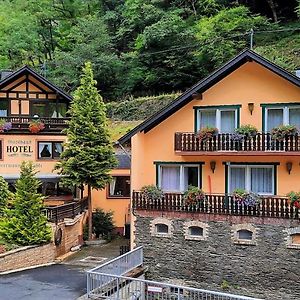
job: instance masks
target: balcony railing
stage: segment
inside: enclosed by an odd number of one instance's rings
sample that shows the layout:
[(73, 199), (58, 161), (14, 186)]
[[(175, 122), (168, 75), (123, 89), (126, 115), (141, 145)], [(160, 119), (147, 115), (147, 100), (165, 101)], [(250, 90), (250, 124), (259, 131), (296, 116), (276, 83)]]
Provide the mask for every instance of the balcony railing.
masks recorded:
[(211, 214), (232, 215), (249, 216), (258, 217), (282, 218), (293, 219), (299, 219), (299, 212), (297, 208), (289, 204), (287, 197), (279, 197), (273, 196), (263, 197), (261, 203), (252, 207), (244, 205), (240, 205), (235, 201), (231, 195), (221, 194), (212, 194), (206, 195), (206, 200), (199, 204), (190, 205), (186, 204), (182, 194), (176, 193), (165, 193), (162, 199), (155, 199), (152, 201), (144, 197), (143, 193), (139, 191), (133, 191), (133, 209), (138, 210), (163, 211), (171, 211), (193, 213), (202, 213)]
[[(11, 116), (7, 117), (0, 117), (0, 120), (4, 120), (7, 122), (11, 122), (12, 126), (11, 131), (22, 131), (26, 130), (29, 132), (28, 127), (29, 129), (29, 123), (34, 120), (36, 120), (36, 118), (30, 117)], [(71, 118), (56, 118), (44, 117), (40, 117), (39, 120), (45, 124), (45, 128), (42, 132), (48, 131), (59, 132), (65, 128), (66, 128), (67, 124), (67, 121)]]
[(241, 141), (237, 141), (234, 139), (235, 135), (230, 133), (222, 133), (212, 137), (207, 141), (200, 141), (195, 133), (181, 132), (177, 132), (175, 135), (175, 151), (178, 152), (251, 152), (253, 153), (258, 152), (262, 153), (275, 152), (289, 152), (295, 154), (300, 151), (300, 135), (297, 134), (285, 137), (284, 141), (279, 141), (272, 139), (271, 133), (259, 133), (252, 137), (248, 137)]

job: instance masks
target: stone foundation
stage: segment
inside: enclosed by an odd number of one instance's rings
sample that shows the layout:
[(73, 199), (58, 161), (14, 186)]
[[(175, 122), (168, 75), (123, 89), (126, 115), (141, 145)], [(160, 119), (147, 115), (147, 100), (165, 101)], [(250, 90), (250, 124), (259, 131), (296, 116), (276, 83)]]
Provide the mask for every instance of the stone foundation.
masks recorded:
[[(136, 246), (144, 245), (144, 253), (145, 265), (149, 266), (148, 278), (155, 280), (170, 281), (178, 284), (229, 292), (273, 300), (291, 299), (295, 300), (300, 298), (299, 276), (300, 272), (300, 250), (288, 246), (290, 228), (299, 228), (299, 222), (290, 220), (265, 218), (258, 218), (196, 214), (166, 213), (138, 211), (136, 215), (135, 228), (135, 240)], [(197, 221), (206, 225), (204, 238), (192, 240), (187, 238), (187, 224), (196, 224), (191, 221)], [(166, 224), (171, 224), (173, 230), (168, 234), (153, 234), (153, 223), (163, 218), (167, 219)], [(236, 231), (242, 228), (249, 230), (254, 230), (253, 241), (250, 243), (237, 241)]]

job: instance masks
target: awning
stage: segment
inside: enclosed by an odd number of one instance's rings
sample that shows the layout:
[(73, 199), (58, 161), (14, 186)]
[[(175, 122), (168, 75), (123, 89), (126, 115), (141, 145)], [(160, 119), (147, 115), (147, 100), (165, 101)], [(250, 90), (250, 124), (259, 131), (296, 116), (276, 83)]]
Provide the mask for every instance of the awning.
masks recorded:
[[(60, 181), (60, 179), (64, 176), (57, 174), (44, 174), (38, 173), (40, 174), (36, 174), (36, 176), (39, 180), (43, 181), (52, 182), (56, 182)], [(20, 178), (20, 174), (0, 174), (7, 182), (14, 182), (18, 179)]]

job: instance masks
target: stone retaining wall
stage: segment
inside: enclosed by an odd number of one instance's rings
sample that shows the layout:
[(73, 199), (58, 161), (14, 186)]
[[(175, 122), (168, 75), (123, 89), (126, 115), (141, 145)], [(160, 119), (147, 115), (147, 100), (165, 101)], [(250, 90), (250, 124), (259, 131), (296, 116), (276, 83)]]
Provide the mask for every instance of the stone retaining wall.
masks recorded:
[[(149, 268), (148, 276), (150, 279), (167, 281), (201, 288), (219, 290), (224, 292), (224, 288), (233, 293), (259, 297), (272, 300), (293, 299), (300, 299), (299, 275), (300, 271), (300, 249), (294, 249), (288, 245), (288, 235), (292, 228), (299, 228), (299, 222), (281, 219), (277, 220), (265, 218), (257, 218), (226, 216), (209, 216), (202, 214), (186, 214), (174, 213), (170, 214), (166, 213), (138, 211), (136, 215), (135, 228), (135, 246), (144, 246), (144, 255), (145, 263)], [(203, 239), (189, 239), (187, 235), (187, 224), (198, 224), (205, 224)], [(172, 227), (170, 233), (158, 235), (153, 233), (153, 224), (165, 217), (166, 223)], [(242, 228), (254, 231), (253, 241), (243, 243), (236, 240), (236, 231)]]

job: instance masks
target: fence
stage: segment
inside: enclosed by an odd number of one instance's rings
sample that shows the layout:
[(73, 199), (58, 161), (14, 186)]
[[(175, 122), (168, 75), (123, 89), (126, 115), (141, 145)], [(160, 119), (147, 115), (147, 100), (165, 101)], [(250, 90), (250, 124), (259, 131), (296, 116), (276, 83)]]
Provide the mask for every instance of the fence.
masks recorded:
[(245, 216), (266, 217), (276, 218), (299, 219), (299, 209), (291, 205), (286, 197), (263, 197), (260, 203), (254, 206), (247, 206), (243, 204), (238, 204), (234, 199), (232, 195), (220, 194), (207, 194), (203, 202), (196, 204), (186, 204), (182, 194), (178, 193), (165, 193), (161, 199), (148, 199), (139, 191), (134, 191), (132, 196), (133, 202), (133, 209), (140, 210), (172, 211), (187, 212), (194, 212), (212, 214), (241, 215)]

